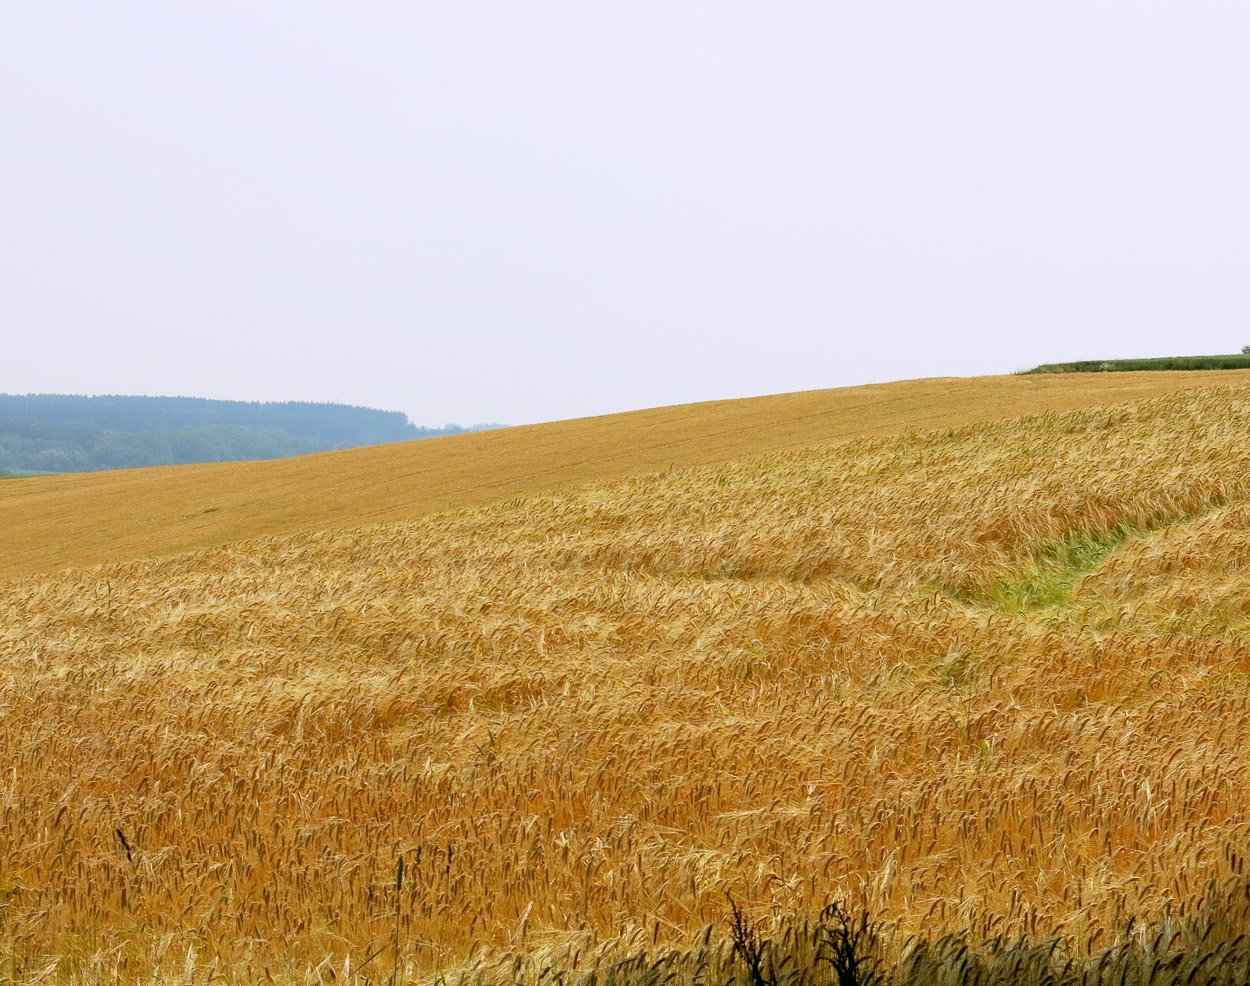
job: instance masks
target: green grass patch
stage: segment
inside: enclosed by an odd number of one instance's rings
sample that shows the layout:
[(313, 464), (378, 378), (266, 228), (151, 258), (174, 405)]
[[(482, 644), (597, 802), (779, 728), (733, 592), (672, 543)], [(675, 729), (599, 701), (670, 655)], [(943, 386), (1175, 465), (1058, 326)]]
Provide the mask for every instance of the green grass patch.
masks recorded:
[(1093, 360), (1064, 363), (1044, 364), (1022, 372), (1022, 375), (1060, 373), (1116, 372), (1131, 371), (1168, 371), (1244, 369), (1250, 368), (1250, 354), (1231, 354), (1226, 355), (1168, 357), (1140, 359)]
[(1129, 525), (1118, 525), (1107, 532), (1072, 534), (1060, 540), (1042, 543), (1035, 551), (1032, 562), (1013, 577), (996, 582), (978, 602), (1009, 612), (1016, 613), (1071, 604), (1078, 582), (1138, 531)]

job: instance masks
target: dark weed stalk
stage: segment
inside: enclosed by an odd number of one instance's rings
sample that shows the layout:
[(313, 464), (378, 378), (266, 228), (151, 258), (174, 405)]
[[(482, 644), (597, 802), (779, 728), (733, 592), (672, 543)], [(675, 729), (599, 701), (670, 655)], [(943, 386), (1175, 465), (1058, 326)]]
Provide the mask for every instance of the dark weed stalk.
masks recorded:
[(390, 981), (393, 986), (399, 986), (402, 980), (402, 958), (400, 948), (400, 939), (403, 883), (405, 868), (405, 864), (402, 852), (398, 857), (395, 874), (395, 881), (394, 885), (396, 897), (392, 946), (394, 958), (394, 964), (392, 976)]
[(777, 986), (776, 976), (772, 974), (765, 974), (764, 967), (770, 943), (767, 939), (762, 938), (753, 924), (749, 923), (731, 896), (727, 894), (731, 910), (730, 939), (734, 955), (746, 966), (751, 986)]

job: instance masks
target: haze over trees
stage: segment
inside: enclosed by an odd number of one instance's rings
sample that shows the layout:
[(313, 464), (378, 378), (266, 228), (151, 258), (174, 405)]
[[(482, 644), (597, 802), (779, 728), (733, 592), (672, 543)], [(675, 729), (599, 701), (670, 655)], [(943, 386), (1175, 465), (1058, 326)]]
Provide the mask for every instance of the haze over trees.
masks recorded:
[(331, 450), (390, 443), (491, 428), (499, 425), (424, 427), (413, 425), (402, 412), (330, 403), (294, 402), (249, 402), (180, 397), (50, 395), (0, 395), (0, 472), (75, 472), (174, 464), (280, 458)]

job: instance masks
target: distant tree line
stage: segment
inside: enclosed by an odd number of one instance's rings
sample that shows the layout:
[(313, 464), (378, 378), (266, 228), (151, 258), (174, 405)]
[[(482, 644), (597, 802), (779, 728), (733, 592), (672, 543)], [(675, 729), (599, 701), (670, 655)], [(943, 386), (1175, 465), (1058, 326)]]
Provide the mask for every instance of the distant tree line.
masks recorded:
[(401, 412), (330, 403), (221, 401), (200, 398), (0, 394), (0, 472), (73, 472), (174, 464), (277, 458), (368, 445), (389, 443), (493, 428), (499, 425), (417, 427)]
[(1174, 371), (1242, 369), (1250, 368), (1250, 346), (1246, 346), (1240, 355), (1221, 355), (1075, 361), (1066, 363), (1045, 364), (1020, 372), (1027, 374), (1109, 372), (1140, 371)]

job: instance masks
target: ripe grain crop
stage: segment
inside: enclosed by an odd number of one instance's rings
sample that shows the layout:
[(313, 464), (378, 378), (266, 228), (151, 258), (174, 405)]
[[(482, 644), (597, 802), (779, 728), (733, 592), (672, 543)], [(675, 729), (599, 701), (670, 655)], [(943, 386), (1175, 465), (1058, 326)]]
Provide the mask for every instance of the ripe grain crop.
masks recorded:
[(664, 980), (656, 955), (683, 956), (679, 981), (699, 982), (689, 957), (746, 975), (708, 935), (726, 922), (730, 899), (787, 942), (832, 899), (867, 909), (892, 941), (1063, 939), (1078, 958), (1137, 947), (1127, 919), (1145, 914), (1170, 936), (1212, 892), (1240, 879), (1250, 822), (1250, 644), (1238, 613), (1250, 612), (1250, 581), (1226, 570), (1250, 500), (1250, 388), (1222, 386), (1097, 408), (780, 452), (699, 468), (674, 469), (400, 523), (253, 540), (165, 558), (23, 578), (0, 583), (0, 952), (16, 977), (329, 981), (444, 975), (524, 980), (651, 955), (620, 982)]
[(658, 470), (714, 464), (769, 452), (821, 446), (829, 443), (1147, 398), (1184, 389), (1250, 382), (1250, 371), (1208, 371), (931, 379), (678, 406), (310, 456), (275, 462), (226, 463), (33, 478), (0, 486), (0, 529), (3, 533), (0, 576), (36, 574), (70, 567), (165, 556), (249, 538), (407, 520), (450, 508), (475, 506)]

